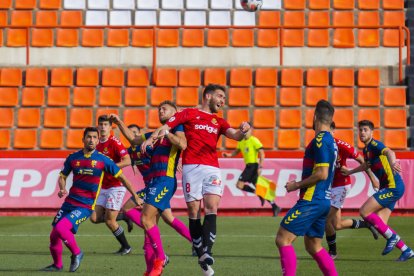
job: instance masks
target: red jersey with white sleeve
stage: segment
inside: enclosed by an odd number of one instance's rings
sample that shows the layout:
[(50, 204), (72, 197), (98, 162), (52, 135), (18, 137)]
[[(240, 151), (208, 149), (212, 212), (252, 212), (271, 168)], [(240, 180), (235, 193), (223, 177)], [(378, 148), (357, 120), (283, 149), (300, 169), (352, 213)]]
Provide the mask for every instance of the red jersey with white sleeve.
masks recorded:
[(187, 141), (187, 147), (183, 154), (182, 163), (183, 165), (192, 164), (201, 164), (210, 166), (219, 167), (216, 149), (218, 140), (221, 134), (224, 134), (230, 127), (227, 121), (213, 114), (193, 108), (187, 108), (177, 113), (168, 120), (167, 124), (170, 128), (174, 128), (180, 124), (184, 126), (184, 130)]
[(355, 148), (346, 142), (336, 138), (334, 138), (335, 141), (338, 147), (338, 154), (335, 166), (336, 167), (332, 187), (338, 187), (347, 185), (351, 184), (351, 180), (350, 176), (345, 176), (341, 173), (340, 169), (342, 166), (346, 166), (346, 162), (348, 158), (356, 159), (359, 155), (359, 154), (355, 149)]
[[(128, 155), (128, 151), (120, 141), (120, 140), (111, 134), (108, 139), (104, 142), (99, 142), (96, 148), (98, 151), (110, 158), (116, 163), (120, 162), (122, 157)], [(119, 187), (123, 184), (117, 179), (112, 176), (112, 175), (105, 173), (103, 178), (102, 185), (102, 189), (108, 189), (112, 187)]]

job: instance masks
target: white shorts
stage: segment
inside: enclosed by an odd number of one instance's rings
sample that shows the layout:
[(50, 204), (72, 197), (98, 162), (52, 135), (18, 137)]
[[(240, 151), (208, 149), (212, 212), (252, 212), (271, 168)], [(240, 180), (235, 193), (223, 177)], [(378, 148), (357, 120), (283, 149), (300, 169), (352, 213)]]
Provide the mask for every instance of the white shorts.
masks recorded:
[(121, 209), (126, 191), (126, 187), (120, 186), (122, 187), (114, 187), (107, 189), (101, 189), (100, 193), (95, 204), (101, 206), (107, 209), (115, 210), (119, 211)]
[(212, 194), (217, 195), (221, 197), (223, 193), (223, 184), (221, 178), (221, 172), (219, 168), (211, 166), (205, 165), (183, 165), (183, 182), (182, 180), (183, 191), (186, 202), (189, 202), (202, 199), (204, 195), (208, 194)]
[(331, 191), (331, 206), (336, 208), (338, 209), (342, 208), (346, 197), (349, 192), (351, 188), (351, 185), (344, 185), (346, 186), (341, 186), (332, 188)]

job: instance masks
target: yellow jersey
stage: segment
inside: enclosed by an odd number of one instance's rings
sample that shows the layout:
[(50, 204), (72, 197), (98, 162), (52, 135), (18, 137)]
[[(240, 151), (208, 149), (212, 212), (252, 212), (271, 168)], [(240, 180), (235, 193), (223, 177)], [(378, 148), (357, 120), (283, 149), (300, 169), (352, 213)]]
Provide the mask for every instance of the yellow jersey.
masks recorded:
[(237, 149), (240, 150), (243, 156), (245, 164), (254, 163), (258, 163), (258, 153), (259, 151), (263, 146), (259, 139), (253, 136), (250, 136), (249, 138), (239, 141), (237, 145)]

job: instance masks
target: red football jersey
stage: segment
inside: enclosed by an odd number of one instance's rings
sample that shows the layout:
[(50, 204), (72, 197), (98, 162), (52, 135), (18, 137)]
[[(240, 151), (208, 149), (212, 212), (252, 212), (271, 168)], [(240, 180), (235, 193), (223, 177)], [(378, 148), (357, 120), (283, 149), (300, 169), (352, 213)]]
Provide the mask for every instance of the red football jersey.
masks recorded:
[(183, 153), (182, 164), (200, 164), (219, 167), (216, 149), (218, 140), (221, 134), (224, 134), (231, 127), (225, 120), (213, 114), (193, 108), (189, 108), (175, 114), (167, 123), (169, 127), (174, 128), (179, 125), (183, 125), (185, 134), (187, 141), (187, 148)]
[(336, 138), (334, 138), (335, 142), (337, 143), (338, 149), (338, 156), (336, 162), (336, 166), (334, 178), (332, 187), (336, 187), (343, 186), (350, 184), (351, 184), (351, 180), (350, 176), (345, 176), (341, 173), (340, 169), (342, 166), (346, 166), (346, 162), (348, 158), (356, 159), (359, 155), (360, 154), (356, 151), (354, 147), (350, 145), (346, 142)]
[[(122, 157), (128, 155), (128, 151), (120, 141), (120, 140), (111, 134), (107, 141), (103, 142), (99, 142), (96, 148), (98, 151), (109, 157), (116, 163), (120, 162)], [(122, 186), (122, 183), (111, 175), (105, 173), (102, 183), (102, 188), (105, 189)]]

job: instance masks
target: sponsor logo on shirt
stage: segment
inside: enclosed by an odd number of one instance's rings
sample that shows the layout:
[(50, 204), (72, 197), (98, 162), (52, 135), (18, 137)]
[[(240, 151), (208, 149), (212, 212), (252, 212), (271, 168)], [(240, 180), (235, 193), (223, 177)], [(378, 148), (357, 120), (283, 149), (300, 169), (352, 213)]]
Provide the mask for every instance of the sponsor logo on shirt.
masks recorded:
[(195, 124), (195, 130), (205, 130), (209, 133), (219, 134), (218, 133), (218, 129), (210, 126), (208, 125), (201, 125), (197, 124), (196, 126)]

